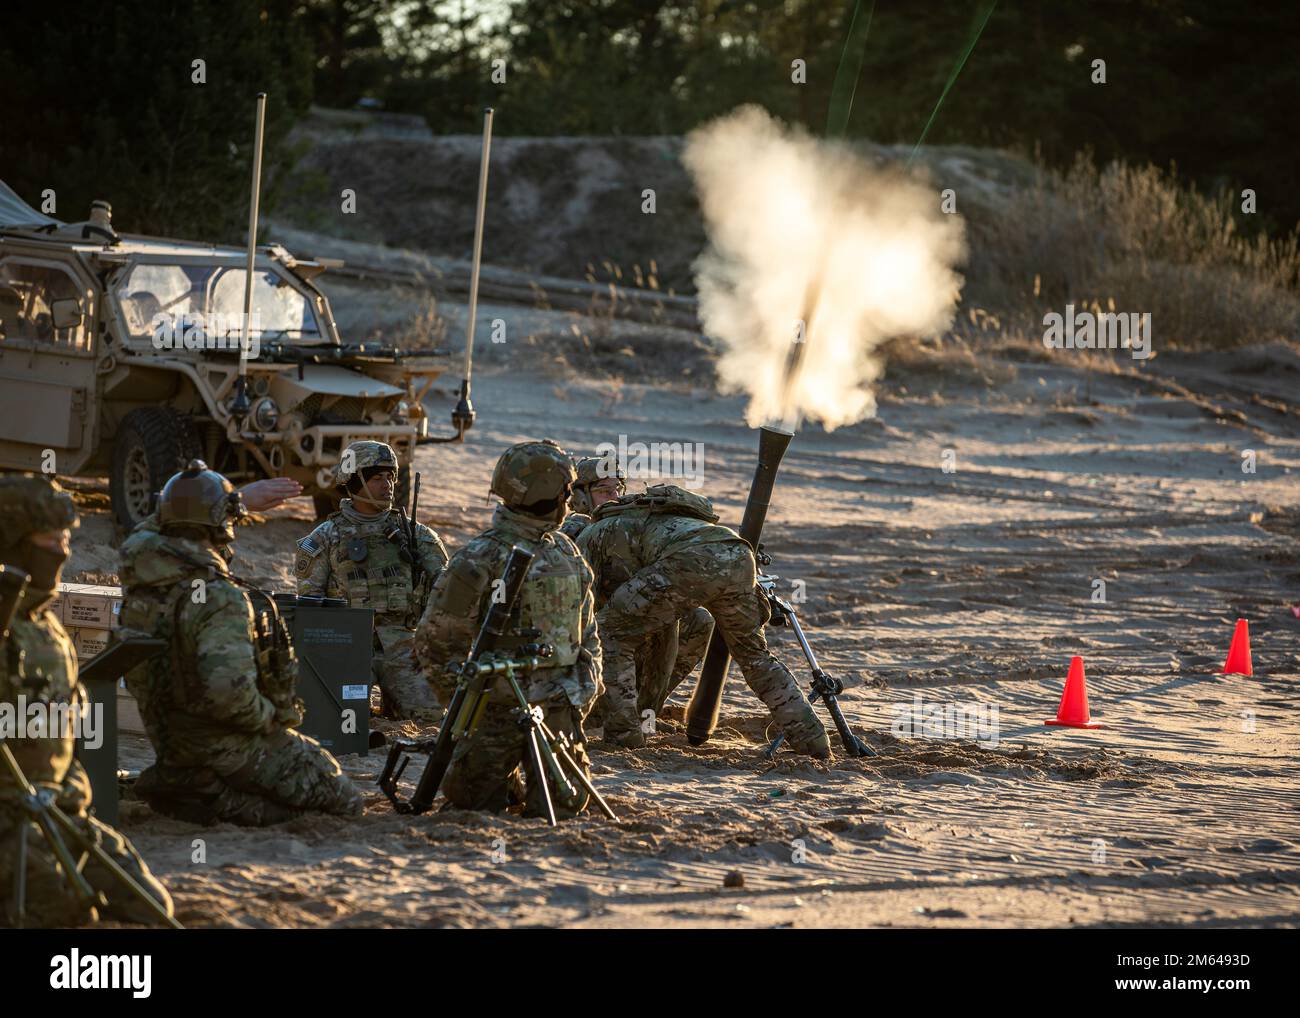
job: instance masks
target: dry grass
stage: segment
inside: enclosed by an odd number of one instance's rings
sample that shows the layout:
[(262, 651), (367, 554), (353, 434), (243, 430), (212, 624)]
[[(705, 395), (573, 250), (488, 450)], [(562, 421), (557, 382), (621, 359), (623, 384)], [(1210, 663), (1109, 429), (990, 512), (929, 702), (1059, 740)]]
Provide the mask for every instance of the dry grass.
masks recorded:
[[(1281, 239), (1244, 235), (1237, 192), (1206, 196), (1181, 183), (1173, 170), (1079, 161), (1066, 172), (1055, 172), (1010, 152), (935, 146), (922, 152), (935, 187), (956, 187), (971, 246), (963, 305), (996, 313), (1006, 334), (1042, 335), (1044, 314), (1067, 305), (1151, 314), (1156, 352), (1181, 347), (1224, 347), (1300, 338), (1300, 233)], [(495, 263), (602, 283), (684, 294), (694, 289), (693, 264), (706, 240), (691, 180), (679, 160), (682, 138), (501, 138), (493, 147), (492, 192), (484, 252)], [(365, 219), (332, 213), (316, 226), (342, 237), (361, 230), (368, 241), (465, 257), (471, 247), (479, 152), (477, 137), (358, 140), (325, 124), (291, 175), (302, 187), (286, 192), (280, 213), (290, 221), (316, 222), (328, 180), (344, 181), (368, 196)], [(612, 300), (601, 293), (578, 324), (588, 343), (562, 327), (537, 341), (557, 351), (565, 369), (621, 375), (631, 360), (611, 323)], [(863, 152), (884, 163), (901, 163), (907, 151), (862, 142)], [(642, 214), (640, 195), (645, 186), (657, 189), (658, 214)], [(688, 351), (689, 379), (698, 380), (696, 351)], [(646, 365), (654, 375), (681, 376), (658, 363)]]
[(400, 349), (407, 350), (442, 348), (447, 346), (448, 323), (438, 310), (438, 301), (432, 294), (428, 294), (420, 301), (418, 309), (401, 329), (393, 336), (393, 344)]
[(1236, 198), (1227, 191), (1211, 198), (1179, 183), (1173, 174), (1151, 166), (1136, 168), (1114, 163), (1101, 169), (1082, 157), (1064, 175), (1041, 170), (1032, 185), (1014, 192), (1005, 205), (972, 209), (970, 217), (972, 240), (968, 295), (986, 306), (1004, 309), (1008, 323), (1041, 333), (1042, 315), (1071, 303), (1078, 309), (1150, 313), (1157, 347), (1224, 347), (1300, 337), (1300, 232), (1283, 239), (1242, 235), (1234, 216)]

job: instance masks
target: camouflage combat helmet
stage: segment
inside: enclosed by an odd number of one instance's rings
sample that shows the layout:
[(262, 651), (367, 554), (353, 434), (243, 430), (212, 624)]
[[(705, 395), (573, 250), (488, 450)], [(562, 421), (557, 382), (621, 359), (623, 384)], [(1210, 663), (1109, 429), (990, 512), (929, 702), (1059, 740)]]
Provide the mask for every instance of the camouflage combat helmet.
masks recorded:
[(377, 467), (391, 469), (396, 473), (398, 469), (398, 461), (394, 449), (386, 443), (370, 440), (352, 442), (344, 451), (335, 470), (336, 483), (345, 490), (352, 478), (366, 469)]
[(229, 480), (222, 475), (209, 469), (203, 460), (193, 458), (185, 469), (168, 480), (160, 495), (157, 508), (159, 526), (165, 528), (170, 525), (191, 525), (217, 529), (228, 541), (234, 538), (233, 520), (248, 514), (241, 497)]
[(577, 476), (571, 458), (559, 445), (550, 439), (516, 444), (502, 454), (493, 472), (490, 491), (499, 496), (508, 507), (527, 507), (564, 498)]
[(626, 493), (626, 474), (615, 460), (611, 465), (611, 457), (601, 456), (580, 458), (576, 463), (576, 478), (570, 500), (571, 505), (576, 512), (590, 515), (595, 507), (590, 494), (590, 488), (599, 482), (612, 477), (618, 480), (618, 492), (620, 496)]
[(43, 475), (28, 473), (0, 476), (0, 526), (6, 535), (18, 539), (31, 532), (71, 528), (77, 526), (77, 515), (70, 496), (56, 481)]

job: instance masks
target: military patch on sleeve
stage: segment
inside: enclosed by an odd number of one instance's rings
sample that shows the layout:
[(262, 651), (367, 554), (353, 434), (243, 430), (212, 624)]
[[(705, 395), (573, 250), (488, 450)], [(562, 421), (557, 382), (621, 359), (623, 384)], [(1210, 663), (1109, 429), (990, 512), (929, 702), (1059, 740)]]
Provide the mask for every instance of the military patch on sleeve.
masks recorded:
[(295, 561), (295, 575), (299, 577), (305, 577), (310, 574), (312, 563), (314, 556), (305, 550), (300, 550)]
[(314, 532), (298, 542), (298, 547), (311, 558), (316, 557), (322, 551), (322, 546), (316, 541)]

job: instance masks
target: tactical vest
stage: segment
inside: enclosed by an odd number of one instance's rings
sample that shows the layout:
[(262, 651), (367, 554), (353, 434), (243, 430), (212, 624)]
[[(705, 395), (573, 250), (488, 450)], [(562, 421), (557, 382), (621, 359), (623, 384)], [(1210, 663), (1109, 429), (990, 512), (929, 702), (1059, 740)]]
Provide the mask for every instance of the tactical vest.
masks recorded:
[(122, 607), (119, 632), (124, 636), (138, 634), (167, 640), (169, 652), (131, 670), (125, 676), (126, 683), (137, 703), (144, 725), (160, 761), (167, 760), (168, 733), (167, 716), (174, 709), (185, 710), (189, 701), (196, 696), (197, 672), (179, 655), (179, 614), (190, 591), (187, 585), (177, 585), (169, 589), (148, 587), (127, 591)]
[(294, 704), (298, 675), (298, 662), (286, 622), (272, 596), (257, 588), (248, 588), (254, 611), (254, 648), (258, 671), (258, 689), (277, 707), (288, 707)]
[(579, 554), (568, 555), (558, 539), (553, 545), (538, 541), (533, 546), (536, 556), (523, 583), (515, 608), (500, 646), (507, 650), (533, 642), (551, 643), (555, 652), (546, 664), (548, 668), (570, 668), (577, 662), (582, 642), (581, 614), (584, 596), (583, 580), (584, 561)]
[[(77, 705), (84, 700), (77, 679), (77, 667), (72, 642), (56, 619), (41, 608), (34, 613), (35, 618), (15, 617), (9, 637), (4, 643), (5, 676), (0, 685), (0, 698), (16, 703), (19, 695), (24, 696), (28, 704), (39, 703)], [(72, 763), (74, 746), (74, 732), (52, 732), (44, 739), (14, 739), (10, 744), (27, 779), (36, 784), (60, 784)], [(17, 793), (16, 786), (0, 791), (0, 800)], [(9, 786), (9, 774), (0, 770), (0, 786)], [(23, 725), (26, 719), (19, 716), (17, 723)]]
[[(350, 606), (371, 608), (375, 611), (377, 624), (413, 625), (412, 613), (418, 611), (411, 581), (412, 565), (403, 555), (406, 537), (401, 533), (396, 514), (391, 512), (373, 523), (357, 524), (336, 513), (330, 519), (333, 529), (330, 543), (325, 552), (328, 556), (331, 580), (327, 595), (347, 598)], [(418, 546), (406, 554), (418, 554)]]
[[(534, 630), (541, 632), (540, 641), (552, 644), (555, 654), (549, 661), (550, 666), (567, 668), (576, 663), (581, 645), (581, 610), (583, 595), (580, 573), (574, 572), (556, 574), (549, 572), (541, 576), (526, 579), (520, 593), (516, 634), (524, 634)], [(515, 646), (528, 641), (521, 638)]]
[[(194, 655), (182, 653), (183, 614), (190, 601), (191, 588), (186, 583), (165, 588), (142, 587), (128, 593), (121, 612), (122, 633), (141, 633), (167, 641), (170, 652), (136, 668), (126, 676), (127, 683), (137, 701), (147, 731), (155, 745), (160, 761), (167, 758), (168, 718), (172, 712), (196, 714), (193, 704), (201, 703), (205, 693)], [(258, 690), (277, 707), (292, 705), (297, 681), (297, 663), (288, 630), (271, 596), (251, 586), (247, 588), (254, 611), (253, 640)], [(233, 577), (220, 577), (236, 584)]]

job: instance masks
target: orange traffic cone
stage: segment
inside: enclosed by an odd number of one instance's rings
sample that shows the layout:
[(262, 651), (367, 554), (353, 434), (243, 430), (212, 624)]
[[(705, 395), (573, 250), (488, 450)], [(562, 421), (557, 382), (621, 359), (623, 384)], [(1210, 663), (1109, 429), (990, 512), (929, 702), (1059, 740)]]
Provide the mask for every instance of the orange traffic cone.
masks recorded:
[(1074, 656), (1071, 661), (1057, 716), (1055, 719), (1045, 721), (1045, 725), (1095, 729), (1103, 727), (1100, 723), (1091, 721), (1087, 697), (1083, 660), (1078, 656)]
[(1226, 662), (1221, 674), (1238, 674), (1246, 676), (1253, 676), (1251, 653), (1249, 643), (1249, 636), (1248, 623), (1246, 619), (1238, 619), (1235, 627)]

